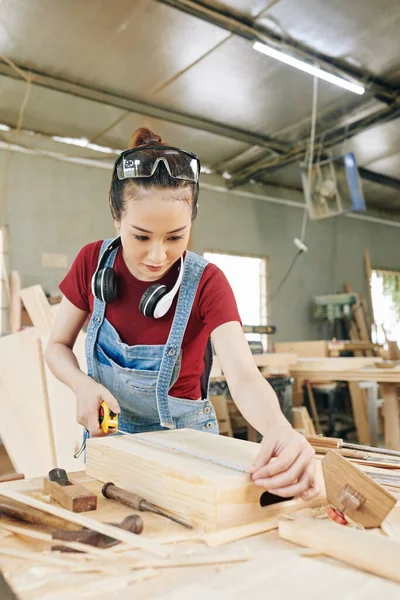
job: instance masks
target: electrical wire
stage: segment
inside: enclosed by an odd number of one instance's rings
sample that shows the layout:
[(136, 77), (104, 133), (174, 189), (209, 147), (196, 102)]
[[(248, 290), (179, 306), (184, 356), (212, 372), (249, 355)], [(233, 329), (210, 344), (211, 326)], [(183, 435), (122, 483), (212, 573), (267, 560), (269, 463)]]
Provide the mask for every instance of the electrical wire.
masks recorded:
[[(312, 103), (311, 126), (310, 139), (308, 149), (308, 185), (311, 191), (311, 184), (312, 170), (314, 158), (315, 137), (316, 131), (317, 108), (318, 98), (318, 78), (315, 76), (313, 79), (313, 96)], [(305, 207), (303, 217), (300, 240), (305, 243), (306, 230), (308, 219), (308, 209), (306, 205)]]
[[(317, 114), (318, 92), (318, 78), (314, 76), (313, 83), (312, 112), (311, 115), (311, 127), (310, 138), (306, 154), (305, 161), (306, 163), (308, 157), (308, 182), (311, 187), (311, 179), (314, 156)], [(295, 255), (286, 273), (270, 298), (269, 303), (274, 299), (287, 280), (299, 256), (305, 252), (301, 248)], [(308, 210), (306, 205), (303, 214), (302, 226), (300, 240), (301, 242), (305, 243), (306, 229), (308, 218)]]
[(274, 292), (270, 297), (268, 301), (269, 301), (269, 304), (274, 299), (287, 280), (299, 256), (305, 252), (303, 250), (299, 250), (294, 257), (291, 263), (289, 268), (281, 281), (277, 287)]

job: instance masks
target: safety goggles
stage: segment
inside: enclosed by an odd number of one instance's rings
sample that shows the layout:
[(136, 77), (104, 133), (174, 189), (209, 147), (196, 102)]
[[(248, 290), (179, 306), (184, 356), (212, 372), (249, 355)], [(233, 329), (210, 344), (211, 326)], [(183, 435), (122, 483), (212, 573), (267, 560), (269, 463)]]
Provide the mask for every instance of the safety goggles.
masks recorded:
[(195, 154), (184, 151), (178, 148), (165, 146), (145, 146), (124, 151), (118, 158), (116, 162), (116, 170), (119, 181), (130, 178), (149, 178), (153, 176), (160, 163), (163, 163), (168, 173), (172, 178), (196, 183), (198, 182), (200, 170), (200, 163), (199, 159)]

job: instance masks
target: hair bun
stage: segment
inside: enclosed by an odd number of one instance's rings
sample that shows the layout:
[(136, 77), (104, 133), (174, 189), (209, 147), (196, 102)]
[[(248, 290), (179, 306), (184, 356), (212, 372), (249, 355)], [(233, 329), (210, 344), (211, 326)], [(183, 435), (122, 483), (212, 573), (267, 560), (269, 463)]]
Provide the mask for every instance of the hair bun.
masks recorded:
[(129, 146), (129, 150), (130, 149), (136, 148), (141, 146), (154, 144), (157, 145), (162, 145), (164, 144), (161, 137), (157, 134), (150, 130), (149, 128), (141, 127), (133, 132)]

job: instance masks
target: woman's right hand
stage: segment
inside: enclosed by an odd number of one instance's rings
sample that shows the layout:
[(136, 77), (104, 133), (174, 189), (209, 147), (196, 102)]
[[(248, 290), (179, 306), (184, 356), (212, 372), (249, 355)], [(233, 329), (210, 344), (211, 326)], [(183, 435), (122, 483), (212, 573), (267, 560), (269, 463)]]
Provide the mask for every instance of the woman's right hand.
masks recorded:
[(100, 427), (99, 418), (99, 411), (101, 404), (105, 401), (108, 405), (111, 411), (116, 414), (120, 413), (120, 408), (118, 403), (114, 396), (102, 385), (88, 377), (77, 390), (77, 422), (82, 425), (87, 429), (91, 436), (99, 437), (107, 435)]

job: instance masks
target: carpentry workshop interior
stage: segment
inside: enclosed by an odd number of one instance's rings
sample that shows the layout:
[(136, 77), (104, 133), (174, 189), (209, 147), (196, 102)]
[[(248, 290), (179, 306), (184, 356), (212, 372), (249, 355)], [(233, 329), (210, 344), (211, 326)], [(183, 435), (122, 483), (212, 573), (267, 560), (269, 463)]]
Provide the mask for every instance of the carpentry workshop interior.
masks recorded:
[(225, 600), (262, 599), (347, 600), (400, 599), (400, 103), (400, 0), (4, 0), (0, 1), (0, 536), (0, 600)]

